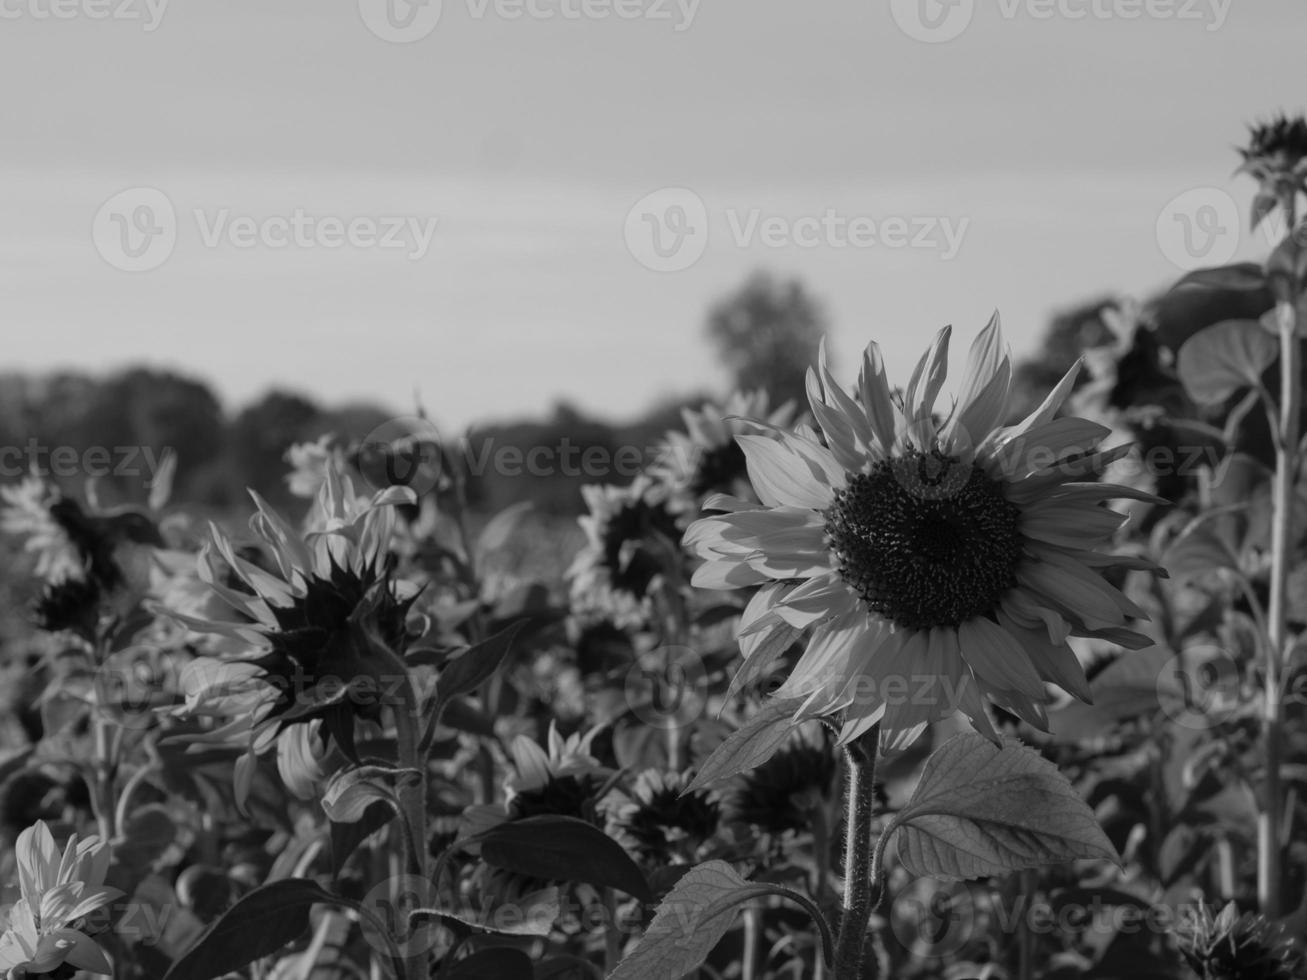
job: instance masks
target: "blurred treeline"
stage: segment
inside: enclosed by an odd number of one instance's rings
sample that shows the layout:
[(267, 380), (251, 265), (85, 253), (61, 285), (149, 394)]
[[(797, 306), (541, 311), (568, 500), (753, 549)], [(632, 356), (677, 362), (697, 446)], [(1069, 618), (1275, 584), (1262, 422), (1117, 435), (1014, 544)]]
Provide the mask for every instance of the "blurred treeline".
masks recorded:
[[(112, 465), (136, 471), (99, 480), (98, 492), (104, 505), (143, 501), (150, 472), (142, 456), (129, 461), (119, 447), (173, 448), (179, 457), (173, 500), (218, 511), (246, 508), (245, 487), (253, 488), (280, 507), (296, 506), (287, 493), (285, 451), (293, 444), (331, 433), (346, 450), (391, 418), (414, 415), (413, 405), (325, 404), (290, 389), (273, 390), (230, 413), (203, 379), (153, 367), (133, 367), (104, 377), (71, 372), (39, 376), (0, 373), (0, 447), (10, 447), (2, 479), (14, 479), (15, 461), (29, 462), (28, 446), (71, 447), (80, 454), (93, 447), (105, 447)], [(511, 503), (529, 498), (539, 512), (563, 516), (580, 513), (580, 485), (595, 482), (624, 483), (633, 476), (632, 460), (651, 461), (666, 430), (679, 427), (682, 407), (698, 407), (724, 391), (671, 393), (634, 420), (621, 422), (590, 415), (567, 403), (558, 403), (544, 416), (485, 424), (468, 433), (440, 430), (446, 440), (468, 439), (461, 454), (472, 470), (466, 488), (470, 506), (492, 513)], [(713, 306), (706, 318), (704, 332), (735, 388), (768, 388), (775, 404), (790, 398), (803, 399), (804, 373), (828, 328), (824, 311), (799, 282), (758, 272)], [(1042, 348), (1018, 367), (1019, 403), (1039, 399), (1084, 350), (1114, 342), (1101, 314), (1115, 303), (1109, 296), (1072, 307), (1051, 319)], [(59, 481), (71, 492), (80, 493), (83, 473)], [(439, 429), (440, 404), (424, 405)], [(838, 374), (856, 374), (856, 365), (836, 365)], [(1133, 379), (1145, 385), (1166, 380), (1144, 377)], [(531, 449), (542, 447), (529, 465)]]

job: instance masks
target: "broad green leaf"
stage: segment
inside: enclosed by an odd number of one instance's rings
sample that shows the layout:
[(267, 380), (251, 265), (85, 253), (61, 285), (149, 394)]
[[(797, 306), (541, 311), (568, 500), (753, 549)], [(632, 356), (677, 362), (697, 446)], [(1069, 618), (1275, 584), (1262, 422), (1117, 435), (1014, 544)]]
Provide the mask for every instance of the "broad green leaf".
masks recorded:
[(739, 729), (726, 738), (706, 759), (692, 782), (686, 789), (686, 793), (709, 786), (743, 772), (752, 770), (766, 761), (780, 749), (798, 724), (793, 717), (803, 703), (803, 698), (774, 699)]
[(286, 879), (256, 888), (227, 910), (168, 971), (164, 980), (212, 980), (279, 951), (309, 930), (309, 913), (312, 905), (320, 903), (341, 904), (340, 900), (308, 879)]
[(480, 643), (473, 646), (445, 664), (438, 677), (437, 684), (437, 704), (442, 707), (457, 696), (469, 693), (491, 678), (501, 666), (510, 651), (512, 644), (523, 624), (519, 622), (509, 626)]
[(1177, 369), (1186, 390), (1195, 401), (1204, 404), (1218, 404), (1242, 389), (1259, 384), (1262, 373), (1277, 359), (1279, 351), (1279, 343), (1254, 320), (1227, 320), (1203, 329), (1184, 343), (1178, 354)]
[(353, 823), (359, 821), (372, 803), (383, 802), (398, 809), (398, 791), (401, 786), (418, 784), (422, 774), (415, 769), (396, 769), (375, 765), (365, 765), (344, 770), (333, 777), (323, 794), (321, 804), (330, 821), (341, 823)]
[(462, 907), (457, 909), (415, 908), (409, 913), (409, 928), (425, 919), (437, 919), (457, 922), (474, 929), (505, 935), (522, 936), (550, 936), (562, 910), (560, 891), (557, 886), (549, 886), (502, 903), (481, 908)]
[(905, 869), (915, 876), (931, 875), (947, 879), (967, 879), (1060, 863), (1082, 858), (1103, 858), (1119, 861), (1115, 850), (1088, 807), (1057, 768), (1030, 748), (1011, 740), (1001, 749), (980, 734), (966, 733), (951, 738), (928, 758), (918, 785), (907, 805), (892, 819), (884, 834), (898, 832), (897, 849)]
[(1197, 287), (1230, 291), (1251, 292), (1265, 288), (1266, 282), (1264, 274), (1259, 264), (1248, 262), (1196, 270), (1184, 276), (1172, 287), (1172, 291), (1187, 287)]
[(832, 961), (833, 939), (828, 925), (816, 905), (806, 896), (776, 883), (752, 882), (743, 878), (726, 861), (714, 860), (697, 866), (684, 873), (658, 906), (653, 919), (637, 946), (610, 976), (608, 980), (665, 980), (684, 976), (699, 967), (731, 927), (741, 906), (763, 896), (778, 895), (799, 904), (812, 918), (820, 933), (823, 954), (828, 964)]
[(439, 974), (439, 980), (533, 980), (533, 966), (530, 957), (520, 950), (507, 947), (497, 947), (478, 951), (458, 961)]
[(1239, 571), (1238, 559), (1231, 549), (1217, 534), (1214, 529), (1203, 523), (1188, 528), (1168, 547), (1160, 562), (1176, 582), (1183, 584), (1221, 570)]
[(615, 888), (645, 902), (651, 902), (653, 897), (643, 873), (621, 846), (598, 828), (582, 820), (566, 816), (542, 815), (502, 823), (478, 836), (482, 860), (488, 865), (546, 881), (568, 881)]
[(766, 887), (746, 881), (726, 862), (714, 859), (687, 872), (660, 904), (651, 923), (636, 947), (610, 976), (608, 980), (667, 980), (684, 976), (699, 967), (734, 923), (740, 906), (771, 891)]
[(1120, 722), (1160, 711), (1163, 695), (1181, 700), (1183, 693), (1168, 667), (1176, 657), (1167, 647), (1156, 646), (1125, 654), (1105, 668), (1091, 683), (1092, 705), (1073, 700), (1062, 708), (1048, 712), (1050, 732), (1056, 739), (1066, 742), (1092, 741), (1115, 733), (1115, 726)]
[(331, 869), (333, 877), (338, 876), (348, 859), (366, 839), (383, 828), (395, 818), (398, 812), (392, 803), (378, 800), (370, 803), (357, 821), (347, 823), (329, 822)]

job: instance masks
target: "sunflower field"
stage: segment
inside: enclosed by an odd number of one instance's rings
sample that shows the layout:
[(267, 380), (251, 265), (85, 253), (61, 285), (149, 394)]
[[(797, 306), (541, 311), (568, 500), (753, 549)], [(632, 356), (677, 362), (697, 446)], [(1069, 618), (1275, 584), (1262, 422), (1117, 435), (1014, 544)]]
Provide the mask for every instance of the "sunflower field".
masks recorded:
[[(816, 349), (793, 391), (758, 387), (684, 408), (625, 478), (564, 488), (584, 516), (561, 516), (553, 501), (499, 499), (475, 478), (486, 463), (474, 438), (441, 433), (423, 411), (260, 448), (279, 468), (272, 482), (215, 506), (187, 500), (177, 475), (196, 444), (157, 446), (150, 480), (113, 484), (34, 471), (0, 485), (3, 696), (0, 706), (0, 976), (137, 980), (677, 980), (1074, 980), (1299, 980), (1307, 976), (1307, 446), (1301, 373), (1307, 318), (1307, 121), (1282, 115), (1254, 126), (1237, 162), (1256, 195), (1246, 222), (1282, 232), (1261, 261), (1197, 269), (1144, 303), (1114, 297), (1076, 320), (1053, 372), (1013, 358), (997, 313), (932, 335), (909, 377), (891, 377), (874, 335), (848, 371)], [(948, 378), (950, 344), (968, 348), (963, 374)], [(568, 452), (609, 452), (569, 430)]]

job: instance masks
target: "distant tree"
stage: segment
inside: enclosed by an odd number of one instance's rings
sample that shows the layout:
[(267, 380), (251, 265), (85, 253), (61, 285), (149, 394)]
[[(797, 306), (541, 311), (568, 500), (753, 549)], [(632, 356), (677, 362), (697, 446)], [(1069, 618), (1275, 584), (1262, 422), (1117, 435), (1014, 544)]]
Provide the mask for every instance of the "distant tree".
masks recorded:
[[(205, 464), (223, 451), (225, 440), (225, 419), (217, 398), (205, 383), (170, 371), (136, 367), (112, 375), (99, 384), (90, 399), (90, 410), (84, 422), (83, 443), (107, 447), (149, 447), (157, 461), (160, 453), (169, 448), (177, 453), (178, 467), (174, 483), (181, 496), (185, 496), (185, 485)], [(142, 475), (125, 475), (115, 488), (125, 497), (142, 499), (149, 489), (143, 485), (149, 476), (147, 459), (141, 458)]]
[(793, 398), (802, 404), (805, 395), (805, 373), (816, 358), (820, 343), (827, 330), (825, 315), (817, 302), (797, 280), (781, 280), (763, 271), (752, 275), (741, 288), (714, 305), (709, 314), (706, 330), (722, 361), (731, 373), (734, 385), (741, 390), (766, 389), (776, 404)]
[(274, 503), (289, 503), (289, 498), (284, 477), (287, 471), (283, 455), (292, 444), (309, 438), (318, 428), (322, 412), (316, 404), (302, 395), (282, 390), (273, 390), (243, 409), (231, 423), (229, 434), (230, 455), (236, 479), (241, 486), (253, 488)]

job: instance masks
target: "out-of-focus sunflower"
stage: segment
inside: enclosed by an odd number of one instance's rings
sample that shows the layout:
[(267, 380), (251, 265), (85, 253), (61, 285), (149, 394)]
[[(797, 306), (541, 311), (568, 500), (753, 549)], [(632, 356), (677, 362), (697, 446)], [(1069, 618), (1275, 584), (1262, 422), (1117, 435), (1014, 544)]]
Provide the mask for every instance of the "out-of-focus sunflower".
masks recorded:
[(1300, 980), (1307, 972), (1307, 963), (1302, 952), (1284, 932), (1259, 914), (1249, 913), (1240, 914), (1232, 901), (1217, 915), (1206, 905), (1188, 911), (1175, 930), (1181, 954), (1202, 980)]
[(843, 742), (879, 723), (886, 750), (911, 744), (928, 724), (961, 710), (984, 734), (998, 741), (985, 708), (987, 699), (1045, 730), (1048, 681), (1087, 701), (1090, 696), (1081, 666), (1066, 640), (1070, 635), (1097, 637), (1136, 648), (1152, 642), (1127, 624), (1145, 612), (1103, 579), (1100, 571), (1113, 565), (1153, 569), (1152, 563), (1102, 551), (1125, 519), (1103, 505), (1112, 498), (1156, 499), (1129, 488), (1086, 481), (1126, 450), (1097, 450), (1108, 429), (1085, 419), (1055, 417), (1076, 378), (1077, 364), (1028, 418), (1013, 426), (1001, 425), (1008, 409), (1012, 372), (996, 316), (974, 343), (957, 403), (943, 419), (933, 411), (946, 377), (950, 328), (943, 329), (918, 364), (901, 399), (892, 397), (877, 344), (867, 347), (856, 399), (833, 381), (823, 358), (808, 380), (810, 403), (826, 443), (812, 430), (739, 437), (761, 506), (721, 496), (708, 504), (733, 513), (699, 519), (686, 532), (685, 545), (707, 561), (694, 574), (694, 585), (720, 589), (760, 586), (741, 619), (746, 654), (771, 634), (812, 630), (806, 650), (777, 695), (805, 699), (800, 716), (844, 714)]
[(744, 499), (753, 499), (753, 492), (749, 483), (745, 456), (735, 438), (739, 434), (763, 434), (768, 428), (750, 424), (749, 419), (760, 419), (772, 428), (787, 428), (794, 419), (796, 407), (791, 401), (771, 411), (767, 392), (759, 391), (750, 393), (736, 392), (721, 406), (709, 402), (697, 411), (685, 409), (681, 412), (686, 431), (669, 431), (656, 459), (650, 468), (650, 475), (669, 488), (668, 506), (683, 523), (698, 515), (706, 498), (717, 493), (728, 493)]
[(1244, 161), (1237, 172), (1249, 174), (1259, 182), (1259, 190), (1254, 206), (1254, 225), (1276, 206), (1292, 200), (1297, 193), (1307, 193), (1307, 119), (1301, 116), (1288, 117), (1284, 113), (1251, 127), (1248, 145), (1238, 150)]
[(835, 796), (837, 764), (831, 737), (826, 728), (815, 722), (808, 722), (795, 728), (779, 750), (759, 766), (741, 775), (738, 786), (726, 796), (724, 808), (725, 820), (747, 824), (774, 835), (809, 830), (813, 824), (812, 809), (828, 804)]
[(605, 798), (608, 832), (647, 865), (658, 867), (674, 864), (692, 864), (701, 859), (719, 824), (720, 806), (712, 793), (702, 790), (685, 793), (692, 776), (650, 768), (639, 774), (628, 793), (617, 790)]
[(151, 515), (130, 506), (101, 511), (93, 502), (88, 508), (35, 475), (11, 487), (0, 488), (0, 496), (6, 505), (0, 516), (0, 530), (25, 538), (25, 550), (36, 554), (35, 574), (44, 584), (34, 610), (37, 625), (50, 631), (69, 630), (90, 640), (101, 612), (121, 613), (134, 606), (148, 590), (154, 551), (165, 544)]
[[(459, 835), (463, 839), (483, 833), (505, 822), (546, 815), (571, 817), (602, 827), (604, 822), (600, 804), (614, 775), (591, 754), (591, 745), (600, 728), (563, 737), (551, 723), (544, 749), (525, 734), (513, 738), (508, 750), (513, 771), (504, 782), (505, 803), (468, 806), (463, 813)], [(480, 901), (494, 905), (513, 903), (530, 910), (536, 902), (546, 902), (560, 884), (481, 864), (472, 877), (471, 887)]]
[(310, 500), (315, 499), (326, 479), (327, 470), (333, 470), (338, 474), (345, 473), (345, 459), (343, 451), (333, 443), (333, 436), (324, 435), (316, 440), (292, 445), (283, 456), (290, 467), (286, 480), (289, 492), (296, 497)]
[(581, 488), (590, 513), (578, 519), (587, 536), (587, 542), (567, 572), (571, 585), (572, 611), (583, 621), (610, 620), (619, 627), (640, 628), (650, 617), (649, 589), (657, 578), (679, 572), (682, 559), (679, 543), (681, 532), (668, 505), (666, 490), (643, 474), (627, 486), (591, 485)]
[(394, 523), (392, 505), (413, 499), (410, 490), (391, 487), (369, 499), (355, 496), (350, 480), (329, 469), (305, 524), (312, 529), (300, 535), (257, 495), (251, 528), (270, 554), (276, 570), (267, 570), (241, 556), (229, 538), (215, 526), (197, 561), (199, 576), (241, 619), (220, 622), (164, 607), (160, 611), (196, 631), (213, 633), (244, 644), (245, 655), (198, 658), (187, 665), (180, 680), (186, 695), (185, 713), (212, 716), (227, 721), (208, 736), (209, 740), (244, 742), (248, 751), (236, 764), (237, 800), (243, 804), (252, 783), (257, 756), (279, 741), (279, 762), (288, 787), (303, 797), (312, 791), (318, 736), (327, 750), (335, 744), (353, 758), (355, 719), (378, 720), (383, 706), (399, 700), (388, 684), (410, 682), (393, 676), (387, 660), (375, 651), (379, 643), (402, 655), (406, 619), (416, 592), (391, 577), (388, 547)]
[(20, 834), (15, 847), (21, 897), (8, 911), (7, 929), (0, 937), (0, 974), (20, 976), (43, 975), (71, 977), (77, 969), (106, 974), (113, 970), (101, 947), (82, 930), (84, 918), (122, 896), (122, 891), (103, 885), (111, 857), (106, 843), (93, 836), (81, 841), (73, 834), (61, 854), (47, 825), (40, 821)]

